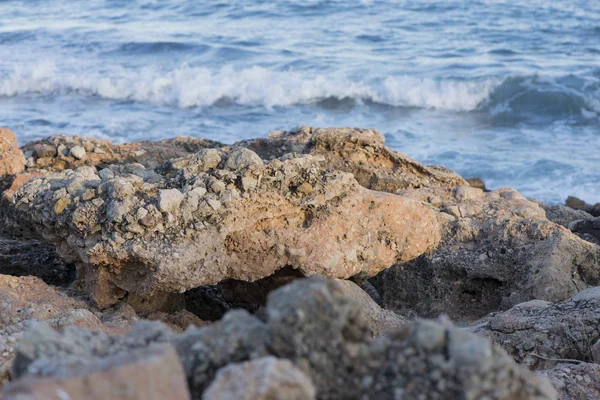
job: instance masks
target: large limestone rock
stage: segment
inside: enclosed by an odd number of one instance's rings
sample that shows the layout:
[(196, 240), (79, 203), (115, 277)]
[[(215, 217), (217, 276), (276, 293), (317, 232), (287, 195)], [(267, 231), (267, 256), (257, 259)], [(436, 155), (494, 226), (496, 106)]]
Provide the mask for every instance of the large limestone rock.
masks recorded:
[(530, 369), (540, 370), (553, 368), (562, 361), (573, 360), (584, 362), (592, 362), (593, 345), (600, 339), (600, 327), (597, 323), (600, 319), (600, 287), (595, 287), (584, 291), (565, 301), (554, 304), (540, 300), (534, 300), (520, 304), (505, 312), (493, 314), (477, 322), (471, 330), (475, 333), (486, 336), (504, 348), (516, 361)]
[(300, 153), (325, 156), (326, 167), (352, 173), (361, 185), (373, 190), (379, 190), (393, 193), (399, 190), (408, 188), (469, 186), (467, 182), (456, 173), (439, 166), (428, 166), (390, 149), (384, 145), (385, 137), (374, 129), (344, 128), (312, 128), (303, 126), (289, 132), (277, 131), (270, 133), (268, 138), (260, 138), (236, 143), (235, 147), (246, 147), (258, 153), (263, 159), (270, 160), (278, 158), (287, 153)]
[(22, 152), (18, 146), (16, 137), (13, 132), (5, 128), (0, 128), (0, 185), (1, 183), (1, 178), (6, 175), (16, 175), (24, 170), (25, 160)]
[(37, 399), (58, 400), (100, 400), (143, 399), (154, 400), (171, 399), (186, 400), (190, 397), (182, 367), (174, 348), (168, 343), (105, 357), (99, 362), (83, 366), (75, 362), (71, 365), (62, 365), (60, 371), (54, 371), (54, 376), (46, 378), (29, 377), (7, 386), (4, 391), (4, 399), (9, 400)]
[(237, 364), (232, 364), (224, 368), (220, 369), (215, 379), (203, 396), (203, 400), (237, 399), (242, 400), (315, 400), (315, 390), (310, 380), (300, 370), (287, 360), (280, 360), (271, 356)]
[[(121, 339), (103, 335), (90, 335), (88, 330), (77, 328), (65, 328), (60, 334), (39, 326), (29, 333), (19, 346), (19, 354), (14, 368), (16, 377), (51, 376), (73, 365), (88, 365), (106, 357), (168, 341), (174, 343), (182, 361), (193, 399), (200, 399), (212, 385), (222, 388), (230, 371), (253, 367), (267, 356), (289, 360), (303, 375), (295, 373), (285, 375), (286, 386), (291, 384), (294, 375), (296, 385), (305, 386), (307, 378), (312, 381), (318, 399), (363, 399), (412, 398), (445, 399), (556, 399), (557, 394), (548, 381), (519, 366), (497, 345), (463, 330), (421, 319), (376, 340), (370, 340), (366, 319), (359, 303), (343, 295), (343, 289), (333, 280), (314, 277), (296, 281), (273, 292), (268, 299), (265, 322), (243, 311), (229, 312), (222, 320), (208, 327), (189, 329), (182, 334), (174, 337), (160, 330), (160, 326), (144, 324), (137, 325), (131, 333)], [(273, 377), (268, 371), (262, 371), (262, 376)], [(268, 380), (261, 387), (270, 387)]]
[(192, 156), (171, 161), (157, 172), (145, 169), (141, 164), (114, 165), (97, 172), (93, 167), (82, 167), (34, 179), (24, 184), (0, 210), (4, 230), (31, 230), (54, 244), (63, 259), (77, 264), (79, 274), (96, 303), (103, 307), (112, 305), (127, 292), (137, 292), (145, 296), (160, 292), (179, 292), (228, 279), (252, 281), (268, 276), (287, 265), (307, 275), (317, 274), (345, 278), (357, 275), (372, 276), (395, 263), (411, 260), (437, 244), (440, 233), (435, 214), (419, 202), (405, 199), (399, 196), (365, 189), (349, 174), (321, 167), (322, 159), (309, 156), (273, 161), (265, 166), (260, 159), (245, 156), (236, 158), (231, 170), (222, 168), (235, 153), (227, 154), (217, 150), (203, 150)]
[(179, 137), (154, 142), (148, 141), (135, 142), (119, 145), (112, 144), (110, 141), (74, 136), (55, 135), (41, 140), (29, 143), (22, 147), (26, 157), (26, 166), (29, 171), (39, 170), (54, 171), (61, 171), (67, 169), (74, 169), (84, 165), (102, 168), (112, 164), (120, 164), (136, 162), (144, 165), (149, 168), (153, 168), (168, 160), (192, 154), (204, 148), (217, 148), (223, 146), (219, 142), (198, 138)]
[(564, 228), (547, 220), (543, 209), (511, 189), (501, 189), (487, 193), (475, 188), (460, 187), (452, 189), (439, 188), (402, 191), (402, 196), (426, 202), (437, 212), (442, 228), (442, 240), (435, 250), (407, 263), (401, 264), (387, 270), (374, 281), (382, 293), (384, 306), (404, 314), (431, 317), (446, 313), (455, 321), (473, 321), (493, 311), (505, 310), (519, 303), (534, 299), (556, 302), (566, 299), (582, 289), (600, 284), (600, 247), (583, 240)]

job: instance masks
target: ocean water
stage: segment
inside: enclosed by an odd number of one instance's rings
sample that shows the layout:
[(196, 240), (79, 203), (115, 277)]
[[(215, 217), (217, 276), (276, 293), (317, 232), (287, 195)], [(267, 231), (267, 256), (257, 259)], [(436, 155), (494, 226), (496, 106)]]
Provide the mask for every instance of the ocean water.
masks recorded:
[(14, 129), (21, 143), (52, 134), (92, 136), (120, 142), (188, 135), (229, 142), (266, 135), (270, 130), (288, 129), (298, 125), (374, 127), (386, 135), (388, 145), (426, 163), (442, 164), (468, 177), (482, 177), (490, 187), (513, 186), (526, 195), (557, 203), (572, 194), (592, 203), (600, 201), (600, 2), (577, 0), (471, 0), (397, 0), (268, 0), (190, 1), (106, 0), (70, 1), (0, 0), (0, 124)]

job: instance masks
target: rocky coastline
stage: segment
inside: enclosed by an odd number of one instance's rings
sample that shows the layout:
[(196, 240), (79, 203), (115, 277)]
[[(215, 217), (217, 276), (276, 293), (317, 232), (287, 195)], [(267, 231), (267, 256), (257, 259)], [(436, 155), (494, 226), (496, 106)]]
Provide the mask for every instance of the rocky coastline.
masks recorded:
[(266, 137), (228, 145), (204, 139), (180, 138), (115, 145), (105, 140), (57, 135), (18, 147), (14, 132), (0, 127), (0, 399), (250, 399), (600, 399), (600, 204), (590, 205), (571, 197), (565, 205), (552, 205), (525, 197), (512, 188), (488, 190), (480, 179), (466, 179), (443, 167), (425, 165), (385, 146), (383, 135), (373, 129), (300, 127), (289, 131), (273, 131)]

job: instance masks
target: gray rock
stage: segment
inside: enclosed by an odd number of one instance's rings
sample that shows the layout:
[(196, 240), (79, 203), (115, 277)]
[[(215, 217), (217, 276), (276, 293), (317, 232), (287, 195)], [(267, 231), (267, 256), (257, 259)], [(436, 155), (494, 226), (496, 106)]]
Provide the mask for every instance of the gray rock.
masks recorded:
[(548, 379), (558, 391), (558, 400), (588, 400), (600, 398), (600, 364), (588, 363), (581, 363), (577, 364), (561, 364), (549, 370), (539, 371), (538, 375)]
[(75, 158), (79, 160), (83, 159), (86, 155), (86, 149), (81, 146), (75, 146), (70, 149), (70, 154)]
[(160, 190), (159, 194), (158, 203), (158, 207), (161, 212), (172, 212), (178, 209), (184, 199), (184, 195), (177, 189), (163, 189), (165, 190)]
[(576, 234), (582, 238), (596, 244), (600, 244), (600, 217), (591, 217), (585, 218), (573, 221), (568, 224), (568, 228)]
[(540, 205), (544, 209), (546, 216), (549, 220), (567, 228), (571, 222), (578, 220), (592, 218), (592, 215), (585, 211), (584, 210), (576, 209), (561, 205), (553, 205), (534, 199), (529, 199)]
[(225, 168), (236, 170), (242, 168), (248, 167), (253, 165), (257, 165), (261, 166), (265, 164), (262, 159), (256, 153), (251, 150), (245, 148), (241, 148), (231, 153), (225, 164)]

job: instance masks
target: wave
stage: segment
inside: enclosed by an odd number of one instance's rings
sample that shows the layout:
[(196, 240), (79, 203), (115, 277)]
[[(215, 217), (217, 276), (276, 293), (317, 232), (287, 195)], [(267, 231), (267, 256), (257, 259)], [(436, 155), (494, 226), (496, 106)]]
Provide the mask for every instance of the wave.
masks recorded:
[(102, 72), (71, 72), (59, 70), (54, 64), (40, 64), (32, 67), (17, 67), (12, 71), (0, 76), (0, 96), (9, 97), (34, 94), (47, 95), (72, 95), (93, 96), (108, 100), (146, 102), (166, 106), (187, 108), (213, 105), (217, 106), (234, 105), (268, 107), (303, 105), (335, 104), (340, 101), (368, 102), (395, 107), (420, 108), (461, 112), (488, 111), (495, 115), (513, 114), (566, 117), (571, 116), (596, 117), (600, 116), (600, 79), (575, 77), (571, 75), (557, 78), (545, 78), (534, 76), (495, 77), (469, 80), (420, 78), (407, 76), (396, 76), (367, 80), (354, 80), (343, 74), (308, 75), (304, 72), (290, 71), (275, 71), (261, 67), (255, 67), (238, 70), (228, 66), (218, 70), (185, 66), (166, 72), (150, 68), (139, 70), (114, 69)]

